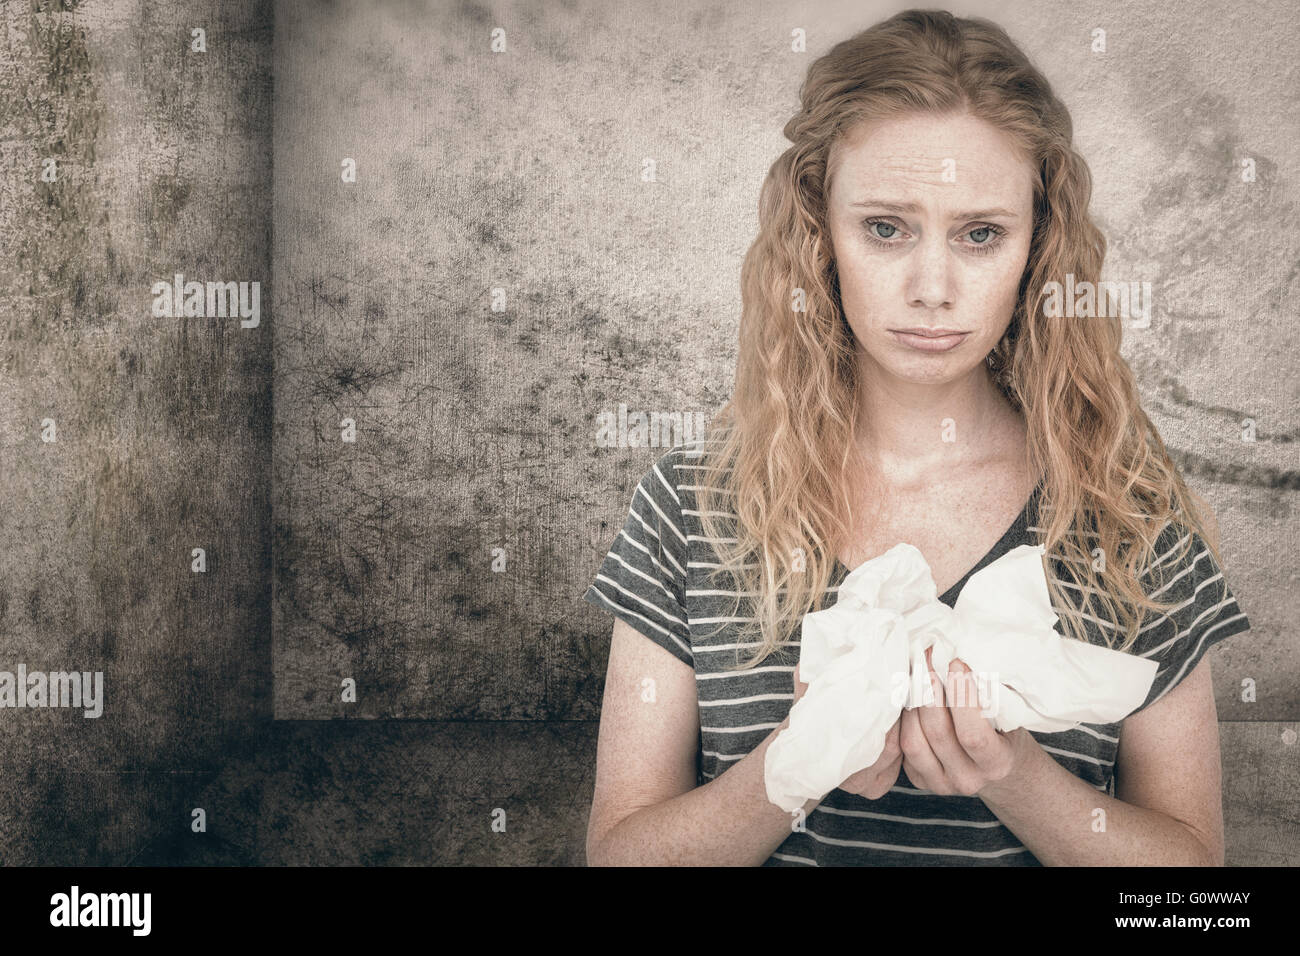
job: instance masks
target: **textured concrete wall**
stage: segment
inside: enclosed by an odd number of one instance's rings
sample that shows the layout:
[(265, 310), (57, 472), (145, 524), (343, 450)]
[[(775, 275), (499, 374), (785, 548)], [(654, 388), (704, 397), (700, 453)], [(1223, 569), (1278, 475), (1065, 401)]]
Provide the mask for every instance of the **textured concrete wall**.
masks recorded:
[[(664, 18), (640, 6), (610, 4), (205, 3), (0, 4), (0, 129), (3, 493), (11, 517), (0, 532), (0, 664), (105, 670), (106, 715), (89, 721), (62, 711), (0, 710), (0, 863), (581, 863), (610, 620), (579, 601), (656, 450), (597, 447), (597, 414), (629, 408), (712, 413), (728, 395), (735, 354), (738, 267), (754, 229), (756, 194), (809, 61), (836, 41), (897, 7), (713, 4)], [(1230, 864), (1298, 862), (1300, 651), (1292, 637), (1296, 527), (1296, 360), (1281, 347), (1297, 292), (1295, 15), (1280, 1), (1250, 11), (1204, 3), (1178, 21), (1155, 3), (1041, 3), (962, 8), (994, 15), (1045, 69), (1067, 102), (1097, 183), (1094, 207), (1111, 242), (1108, 276), (1153, 282), (1157, 315), (1125, 343), (1150, 415), (1221, 522), (1229, 579), (1255, 627), (1214, 653)], [(150, 285), (179, 271), (189, 278), (262, 281), (262, 326), (246, 330), (230, 319), (151, 317)], [(60, 157), (58, 182), (39, 180), (44, 156)], [(788, 51), (793, 28), (807, 29), (809, 53)], [(208, 570), (191, 572), (190, 548), (206, 547)], [(192, 28), (206, 28), (208, 53), (189, 50)], [(1238, 699), (1244, 677), (1259, 683), (1256, 704)], [(190, 830), (192, 808), (207, 810), (207, 833)], [(56, 419), (58, 442), (41, 441), (41, 419)], [(505, 28), (506, 52), (490, 52), (492, 28)], [(492, 809), (507, 811), (507, 833), (490, 830)], [(340, 681), (356, 680), (356, 703), (340, 700)], [(1240, 181), (1241, 160), (1255, 160), (1255, 182)], [(1106, 30), (1107, 53), (1091, 50), (1094, 29)]]
[[(0, 669), (102, 671), (103, 715), (92, 720), (64, 709), (0, 709), (0, 861), (7, 863), (125, 863), (163, 831), (188, 832), (189, 815), (225, 760), (249, 751), (255, 716), (270, 709), (270, 325), (241, 329), (238, 318), (154, 317), (152, 284), (181, 272), (190, 280), (261, 281), (270, 312), (270, 7), (238, 4), (12, 2), (0, 4), (0, 303), (3, 313), (0, 383), (1, 495), (7, 519), (0, 525)], [(191, 28), (206, 28), (208, 53), (190, 52)], [(206, 551), (206, 572), (191, 571), (193, 548)]]

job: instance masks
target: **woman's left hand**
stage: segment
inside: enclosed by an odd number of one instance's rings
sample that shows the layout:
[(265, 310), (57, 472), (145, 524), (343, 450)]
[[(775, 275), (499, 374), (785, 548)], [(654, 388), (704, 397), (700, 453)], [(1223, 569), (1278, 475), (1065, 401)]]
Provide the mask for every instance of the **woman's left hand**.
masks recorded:
[(992, 721), (982, 715), (973, 672), (962, 661), (954, 659), (951, 665), (947, 690), (930, 663), (930, 652), (927, 648), (926, 659), (935, 699), (933, 703), (912, 709), (904, 709), (901, 717), (900, 740), (905, 775), (917, 787), (942, 795), (976, 795), (989, 784), (1005, 779), (1017, 767), (1027, 731), (1022, 728), (1006, 733), (997, 731)]

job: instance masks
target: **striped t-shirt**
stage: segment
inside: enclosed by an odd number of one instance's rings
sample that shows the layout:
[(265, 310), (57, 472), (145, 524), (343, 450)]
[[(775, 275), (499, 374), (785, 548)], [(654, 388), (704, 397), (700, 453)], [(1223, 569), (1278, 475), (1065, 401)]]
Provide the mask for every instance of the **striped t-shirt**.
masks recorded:
[[(752, 657), (754, 642), (736, 638), (735, 590), (725, 590), (727, 577), (710, 582), (705, 575), (720, 562), (701, 524), (696, 498), (705, 473), (700, 441), (678, 445), (662, 455), (640, 481), (632, 497), (627, 519), (583, 599), (612, 613), (692, 667), (696, 675), (700, 732), (697, 755), (697, 787), (713, 779), (757, 747), (786, 717), (793, 703), (793, 668), (798, 662), (798, 632), (755, 668), (737, 673), (722, 669)], [(763, 865), (960, 865), (1033, 866), (1042, 865), (977, 796), (935, 794), (915, 788), (901, 768), (895, 786), (875, 801), (835, 788), (805, 819), (806, 832), (793, 831)], [(1150, 615), (1131, 653), (1157, 660), (1160, 666), (1142, 710), (1183, 680), (1212, 645), (1249, 627), (1207, 545), (1193, 532), (1173, 523), (1161, 533), (1155, 559), (1143, 578), (1160, 568), (1158, 599), (1180, 602), (1169, 615)], [(1079, 726), (1066, 732), (1031, 734), (1061, 765), (1100, 791), (1114, 796), (1114, 765), (1122, 723)], [(1039, 544), (1038, 487), (1019, 516), (986, 556), (939, 599), (951, 607), (970, 576), (1020, 544)], [(836, 559), (830, 584), (818, 607), (834, 605), (840, 584), (850, 571)], [(1099, 626), (1116, 627), (1084, 618), (1089, 641), (1106, 646)], [(1073, 581), (1060, 562), (1049, 561), (1060, 581)], [(1191, 535), (1191, 549), (1178, 545), (1184, 535)], [(1160, 566), (1179, 554), (1177, 568)]]

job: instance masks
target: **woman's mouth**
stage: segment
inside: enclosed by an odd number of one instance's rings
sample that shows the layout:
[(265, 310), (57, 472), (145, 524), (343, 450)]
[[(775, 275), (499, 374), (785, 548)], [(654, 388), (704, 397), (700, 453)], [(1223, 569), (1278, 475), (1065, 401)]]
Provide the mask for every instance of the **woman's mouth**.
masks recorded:
[(968, 336), (968, 332), (940, 328), (930, 329), (917, 327), (908, 329), (891, 329), (890, 331), (902, 344), (920, 351), (933, 352), (945, 352), (957, 346)]

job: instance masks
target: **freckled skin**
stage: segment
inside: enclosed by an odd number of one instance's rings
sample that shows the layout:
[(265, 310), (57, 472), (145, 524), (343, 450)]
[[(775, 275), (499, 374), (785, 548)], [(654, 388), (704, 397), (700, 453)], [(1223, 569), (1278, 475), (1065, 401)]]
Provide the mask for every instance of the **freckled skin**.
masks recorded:
[[(1032, 167), (1008, 137), (990, 124), (968, 115), (945, 117), (911, 115), (863, 125), (833, 150), (831, 161), (836, 170), (828, 203), (830, 232), (839, 270), (843, 306), (872, 376), (935, 384), (952, 382), (970, 373), (996, 345), (1009, 324), (1029, 250), (1032, 228)], [(942, 353), (920, 353), (899, 343), (887, 329), (914, 326), (944, 327), (973, 332), (958, 348)], [(867, 199), (917, 203), (919, 212), (892, 212), (878, 206), (853, 208), (850, 204)], [(1014, 214), (954, 221), (954, 213), (1003, 208)], [(874, 226), (877, 237), (894, 244), (887, 247), (870, 242), (866, 219), (882, 220), (895, 227)], [(994, 235), (971, 231), (991, 223), (1007, 230), (999, 241)], [(979, 242), (998, 244), (989, 254), (976, 254)], [(946, 167), (956, 181), (943, 181)]]

